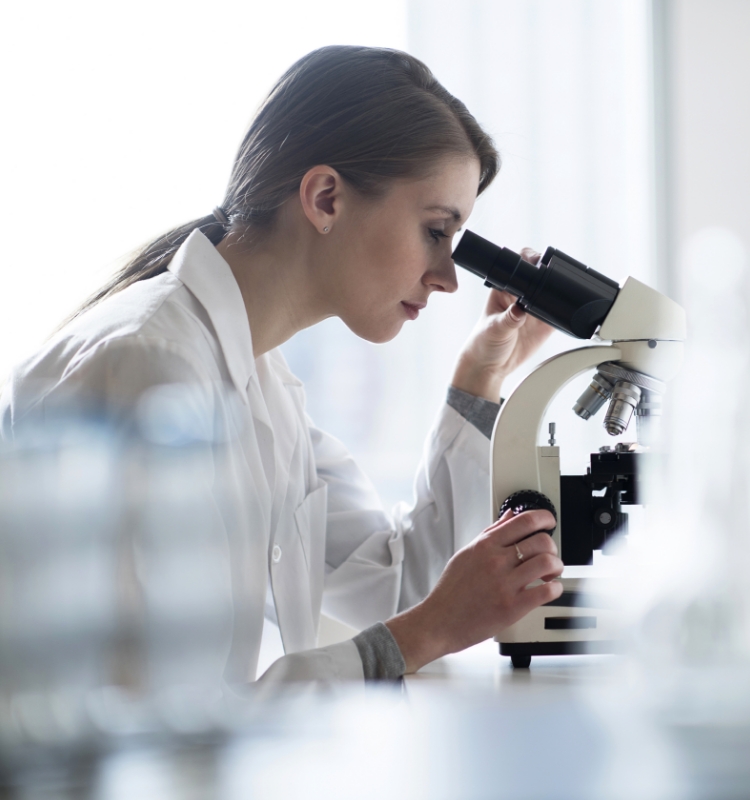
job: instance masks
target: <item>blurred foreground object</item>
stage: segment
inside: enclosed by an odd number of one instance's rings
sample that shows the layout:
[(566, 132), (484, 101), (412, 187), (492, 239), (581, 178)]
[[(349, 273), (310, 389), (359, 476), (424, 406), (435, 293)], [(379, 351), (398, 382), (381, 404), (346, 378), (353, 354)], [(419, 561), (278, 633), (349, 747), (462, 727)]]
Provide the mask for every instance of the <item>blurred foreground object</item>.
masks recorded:
[(554, 673), (546, 683), (534, 684), (535, 670), (515, 672), (500, 695), (457, 685), (420, 691), (331, 689), (313, 695), (306, 686), (290, 686), (269, 699), (222, 697), (217, 688), (225, 656), (223, 633), (230, 623), (221, 529), (216, 526), (216, 495), (209, 496), (202, 439), (166, 434), (159, 426), (138, 437), (120, 438), (105, 426), (87, 423), (41, 432), (38, 438), (2, 450), (0, 462), (0, 795), (11, 798), (204, 800), (284, 797), (437, 800), (496, 798), (708, 798), (741, 797), (750, 777), (746, 754), (750, 741), (750, 721), (736, 717), (732, 725), (692, 720), (689, 726), (661, 712), (621, 674), (584, 692)]
[(709, 724), (716, 727), (750, 725), (750, 591), (747, 578), (750, 561), (750, 422), (746, 401), (750, 387), (749, 256), (741, 241), (730, 231), (717, 227), (703, 229), (688, 240), (683, 254), (685, 301), (691, 322), (691, 336), (686, 352), (686, 364), (667, 405), (668, 453), (666, 467), (653, 491), (654, 511), (649, 540), (631, 548), (622, 577), (633, 586), (625, 607), (633, 635), (631, 646), (639, 686), (662, 712), (687, 724)]
[(33, 434), (0, 450), (0, 754), (11, 762), (30, 748), (91, 748), (103, 736), (158, 727), (211, 727), (211, 707), (219, 703), (232, 626), (232, 601), (225, 531), (217, 507), (219, 494), (212, 483), (219, 466), (205, 457), (206, 441), (182, 437), (124, 436), (105, 424), (78, 419), (38, 426)]

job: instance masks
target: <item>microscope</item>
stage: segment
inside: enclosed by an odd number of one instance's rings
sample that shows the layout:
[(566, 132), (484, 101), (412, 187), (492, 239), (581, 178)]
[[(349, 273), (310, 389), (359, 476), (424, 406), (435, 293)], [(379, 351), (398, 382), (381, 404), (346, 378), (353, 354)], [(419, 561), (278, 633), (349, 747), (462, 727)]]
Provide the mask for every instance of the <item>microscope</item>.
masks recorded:
[[(514, 668), (529, 667), (532, 656), (616, 652), (618, 637), (618, 615), (606, 595), (606, 579), (572, 576), (579, 566), (592, 564), (595, 549), (606, 553), (614, 536), (627, 534), (628, 516), (623, 506), (643, 503), (641, 483), (655, 424), (659, 420), (665, 384), (676, 375), (682, 362), (686, 327), (685, 312), (677, 303), (630, 276), (621, 286), (558, 250), (548, 247), (538, 266), (526, 262), (519, 255), (466, 230), (452, 256), (456, 264), (481, 277), (487, 286), (512, 293), (525, 311), (577, 339), (593, 339), (597, 343), (562, 353), (545, 361), (527, 376), (503, 404), (492, 433), (490, 462), (492, 519), (497, 519), (510, 510), (515, 513), (542, 508), (549, 510), (558, 522), (551, 534), (566, 567), (561, 578), (564, 593), (556, 600), (536, 609), (496, 637), (501, 655), (510, 656)], [(636, 416), (636, 443), (605, 446), (590, 456), (590, 464), (585, 475), (560, 475), (560, 450), (555, 441), (555, 424), (549, 424), (549, 442), (540, 443), (545, 415), (553, 399), (568, 382), (591, 369), (596, 373), (572, 410), (586, 421), (608, 403), (603, 426), (610, 436), (620, 436)]]

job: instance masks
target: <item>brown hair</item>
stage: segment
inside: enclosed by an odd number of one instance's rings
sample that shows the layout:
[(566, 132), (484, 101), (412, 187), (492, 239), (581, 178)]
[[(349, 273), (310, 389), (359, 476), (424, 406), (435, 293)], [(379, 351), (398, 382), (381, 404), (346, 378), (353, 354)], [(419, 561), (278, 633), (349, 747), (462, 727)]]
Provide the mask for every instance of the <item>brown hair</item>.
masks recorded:
[(480, 163), (479, 194), (492, 182), (499, 168), (499, 157), (492, 141), (461, 101), (451, 95), (420, 60), (397, 50), (351, 46), (328, 46), (312, 52), (295, 63), (274, 86), (253, 120), (236, 157), (222, 208), (229, 220), (225, 225), (211, 215), (187, 223), (151, 241), (80, 309), (76, 316), (101, 300), (135, 282), (162, 273), (179, 247), (193, 230), (199, 229), (216, 245), (230, 232), (262, 232), (272, 225), (277, 209), (298, 190), (304, 174), (314, 165), (325, 164), (337, 170), (344, 180), (365, 196), (377, 196), (391, 179), (427, 175), (438, 158), (451, 154), (477, 157)]

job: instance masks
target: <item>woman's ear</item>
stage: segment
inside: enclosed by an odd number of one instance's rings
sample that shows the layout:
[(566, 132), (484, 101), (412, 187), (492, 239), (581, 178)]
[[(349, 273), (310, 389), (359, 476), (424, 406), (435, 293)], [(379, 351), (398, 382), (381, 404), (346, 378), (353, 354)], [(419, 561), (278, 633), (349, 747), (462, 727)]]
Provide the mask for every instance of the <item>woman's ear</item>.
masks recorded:
[(303, 177), (300, 186), (300, 199), (303, 211), (308, 220), (319, 233), (324, 234), (330, 231), (341, 212), (343, 185), (342, 179), (337, 171), (325, 164), (311, 168)]

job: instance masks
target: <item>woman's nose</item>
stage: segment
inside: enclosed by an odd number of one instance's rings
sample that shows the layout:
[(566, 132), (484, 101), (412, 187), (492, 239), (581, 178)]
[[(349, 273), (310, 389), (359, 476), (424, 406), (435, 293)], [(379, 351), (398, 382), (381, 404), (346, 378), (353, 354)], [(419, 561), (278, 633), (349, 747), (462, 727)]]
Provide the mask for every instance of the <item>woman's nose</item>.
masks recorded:
[(425, 276), (425, 283), (434, 290), (452, 293), (456, 291), (458, 287), (455, 265), (452, 258), (448, 255), (440, 261), (438, 265)]

